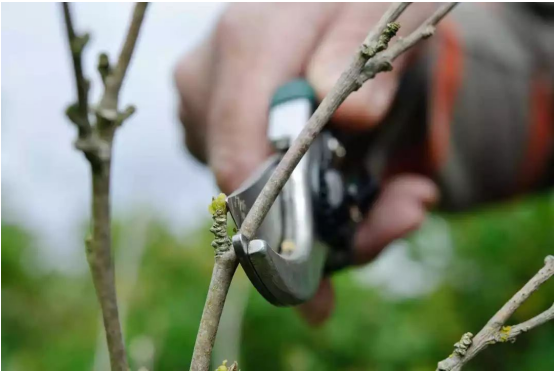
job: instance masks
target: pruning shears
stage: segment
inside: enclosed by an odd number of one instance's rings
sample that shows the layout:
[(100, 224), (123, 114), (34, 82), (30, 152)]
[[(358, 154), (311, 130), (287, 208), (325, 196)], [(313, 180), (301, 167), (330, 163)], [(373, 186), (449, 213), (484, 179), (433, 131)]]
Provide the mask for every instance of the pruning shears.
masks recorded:
[[(246, 274), (260, 294), (271, 303), (278, 306), (290, 306), (300, 304), (310, 299), (316, 291), (323, 276), (353, 263), (353, 238), (356, 226), (373, 202), (379, 188), (363, 166), (356, 172), (344, 172), (342, 164), (347, 152), (341, 142), (326, 128), (314, 141), (291, 175), (251, 242), (240, 233), (235, 234), (232, 239), (234, 249)], [(239, 228), (260, 192), (285, 153), (301, 131), (317, 106), (315, 91), (305, 80), (294, 80), (282, 86), (275, 92), (269, 109), (268, 138), (276, 152), (233, 193), (227, 199), (227, 205), (235, 224)]]

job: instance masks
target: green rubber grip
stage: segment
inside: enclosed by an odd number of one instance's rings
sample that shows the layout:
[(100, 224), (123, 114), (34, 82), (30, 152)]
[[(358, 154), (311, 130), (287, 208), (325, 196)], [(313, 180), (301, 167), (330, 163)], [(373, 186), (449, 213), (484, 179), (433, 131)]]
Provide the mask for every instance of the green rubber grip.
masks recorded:
[(272, 108), (281, 104), (288, 101), (304, 98), (312, 102), (315, 108), (317, 100), (316, 94), (314, 90), (308, 82), (304, 79), (295, 79), (281, 86), (276, 90), (274, 95), (271, 101), (270, 107)]

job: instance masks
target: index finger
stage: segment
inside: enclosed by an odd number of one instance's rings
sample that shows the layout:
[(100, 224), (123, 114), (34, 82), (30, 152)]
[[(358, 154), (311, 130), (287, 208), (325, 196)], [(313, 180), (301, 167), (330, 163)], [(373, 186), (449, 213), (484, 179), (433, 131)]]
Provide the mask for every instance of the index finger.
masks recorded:
[(226, 193), (236, 189), (270, 153), (270, 147), (267, 140), (267, 119), (269, 103), (273, 92), (283, 83), (302, 74), (305, 62), (312, 50), (322, 29), (332, 12), (334, 5), (296, 4), (242, 4), (234, 7), (222, 20), (217, 31), (216, 59), (217, 63), (214, 92), (211, 99), (208, 121), (209, 163), (215, 174), (218, 186)]

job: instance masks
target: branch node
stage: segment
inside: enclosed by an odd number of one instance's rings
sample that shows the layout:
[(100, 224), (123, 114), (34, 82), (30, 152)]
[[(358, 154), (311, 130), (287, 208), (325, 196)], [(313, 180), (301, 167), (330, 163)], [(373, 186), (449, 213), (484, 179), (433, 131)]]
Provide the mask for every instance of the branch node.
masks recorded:
[(115, 122), (118, 118), (119, 114), (117, 110), (118, 109), (106, 108), (101, 107), (102, 105), (96, 108), (96, 115), (108, 122)]
[(73, 123), (79, 128), (83, 126), (87, 126), (89, 125), (87, 121), (83, 116), (80, 111), (79, 104), (75, 103), (68, 106), (65, 111), (66, 116), (69, 118), (72, 123)]
[(86, 256), (89, 262), (91, 261), (91, 257), (93, 253), (93, 246), (92, 248), (93, 243), (93, 239), (91, 235), (88, 235), (85, 239), (85, 246)]
[(498, 342), (505, 342), (510, 341), (512, 344), (515, 340), (515, 338), (510, 337), (510, 332), (512, 331), (512, 327), (510, 326), (503, 326), (500, 331), (496, 337)]
[(387, 49), (389, 41), (393, 38), (401, 27), (398, 22), (392, 22), (388, 23), (381, 33), (377, 42), (375, 46), (371, 46), (364, 43), (361, 48), (361, 53), (368, 58), (374, 57), (377, 53)]
[(76, 35), (70, 43), (70, 47), (71, 51), (74, 56), (80, 56), (90, 39), (90, 35), (89, 33), (85, 33), (82, 35)]
[(436, 29), (434, 26), (430, 25), (428, 25), (428, 26), (424, 28), (421, 35), (423, 39), (429, 38), (430, 37), (434, 34)]
[(106, 162), (110, 161), (111, 157), (111, 152), (110, 145), (105, 141), (101, 139), (96, 135), (92, 135), (85, 138), (78, 138), (74, 143), (74, 147), (79, 150), (83, 152), (88, 158), (96, 163), (102, 162)]
[(112, 72), (112, 67), (110, 63), (109, 58), (107, 54), (103, 52), (99, 55), (98, 60), (97, 68), (103, 82), (104, 83), (106, 83), (106, 79)]
[(115, 121), (115, 125), (119, 126), (136, 112), (136, 110), (135, 106), (131, 105), (129, 105), (125, 110), (119, 113), (118, 113), (117, 117)]
[(455, 344), (454, 345), (455, 349), (454, 350), (454, 354), (461, 356), (464, 356), (472, 344), (473, 333), (467, 332), (461, 337), (460, 341)]

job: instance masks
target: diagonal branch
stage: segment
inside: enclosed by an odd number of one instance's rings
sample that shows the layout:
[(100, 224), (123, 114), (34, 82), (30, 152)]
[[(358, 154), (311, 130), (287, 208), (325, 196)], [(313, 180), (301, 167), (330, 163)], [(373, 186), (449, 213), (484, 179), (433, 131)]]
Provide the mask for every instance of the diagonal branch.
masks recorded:
[[(408, 6), (408, 3), (398, 3), (391, 6), (366, 38), (350, 64), (321, 103), (292, 145), (288, 150), (254, 203), (242, 225), (240, 231), (248, 240), (252, 239), (272, 205), (293, 171), (314, 140), (337, 109), (351, 93), (359, 89), (364, 82), (380, 72), (389, 71), (391, 67), (390, 62), (422, 39), (432, 34), (435, 26), (457, 3), (450, 3), (443, 6), (437, 11), (407, 38), (402, 39), (382, 53), (387, 46), (388, 41), (400, 26), (394, 22)], [(368, 75), (365, 79), (361, 79), (364, 66)], [(390, 54), (391, 48), (395, 51)]]
[[(387, 48), (390, 40), (396, 33), (400, 26), (395, 21), (411, 3), (395, 3), (388, 9), (366, 37), (353, 59), (309, 120), (300, 134), (286, 153), (259, 195), (240, 228), (240, 232), (247, 240), (251, 240), (283, 187), (300, 160), (336, 110), (349, 95), (360, 88), (362, 84), (361, 75), (365, 65), (380, 55), (379, 53)], [(225, 254), (216, 257), (214, 270), (196, 341), (191, 367), (192, 370), (208, 370), (210, 366), (211, 354), (221, 315), (228, 289), (238, 262), (233, 250), (230, 246)], [(421, 26), (422, 29), (434, 25), (453, 8), (454, 4), (443, 13), (435, 13), (435, 19)], [(375, 65), (378, 72), (386, 71), (381, 65)], [(412, 45), (417, 43), (421, 39), (411, 40)]]
[(79, 134), (75, 146), (82, 151), (90, 162), (92, 175), (92, 203), (91, 236), (86, 239), (86, 253), (97, 295), (101, 308), (112, 370), (129, 370), (119, 317), (111, 243), (110, 181), (112, 145), (114, 134), (119, 125), (134, 112), (132, 107), (118, 113), (118, 95), (137, 40), (146, 9), (147, 3), (136, 4), (132, 20), (116, 68), (111, 71), (106, 54), (99, 58), (99, 71), (105, 83), (105, 90), (97, 112), (96, 123), (91, 126), (88, 116), (88, 104), (87, 93), (89, 84), (83, 76), (81, 61), (81, 54), (89, 36), (76, 36), (68, 4), (64, 3), (63, 8), (70, 49), (72, 53), (78, 96), (78, 104), (70, 106), (67, 111), (67, 116), (78, 126)]
[(148, 3), (144, 2), (139, 2), (135, 6), (128, 32), (116, 65), (113, 71), (106, 79), (106, 88), (100, 104), (100, 109), (105, 111), (109, 110), (115, 112), (111, 115), (116, 115), (119, 94), (125, 75), (133, 54)]
[(530, 319), (524, 322), (510, 327), (508, 333), (502, 334), (502, 338), (506, 338), (508, 340), (514, 340), (518, 336), (523, 333), (527, 332), (534, 328), (543, 324), (544, 323), (554, 319), (554, 304), (549, 308), (549, 309)]
[(534, 328), (554, 318), (554, 307), (553, 305), (547, 310), (535, 317), (523, 323), (513, 326), (503, 326), (509, 318), (539, 287), (543, 283), (553, 276), (554, 272), (554, 256), (549, 256), (545, 258), (545, 265), (527, 283), (523, 288), (519, 291), (493, 316), (479, 333), (471, 340), (471, 333), (466, 333), (461, 341), (455, 345), (456, 349), (448, 358), (438, 363), (437, 370), (446, 371), (459, 371), (469, 361), (474, 358), (477, 354), (492, 344), (509, 341), (513, 341), (517, 336)]

